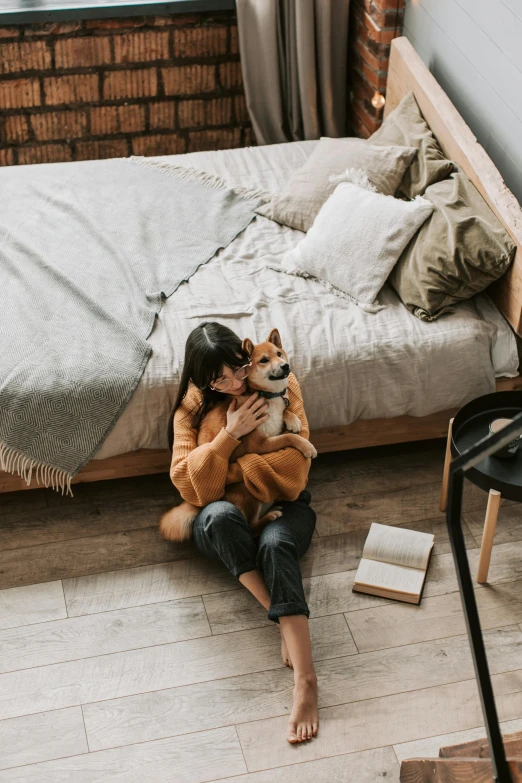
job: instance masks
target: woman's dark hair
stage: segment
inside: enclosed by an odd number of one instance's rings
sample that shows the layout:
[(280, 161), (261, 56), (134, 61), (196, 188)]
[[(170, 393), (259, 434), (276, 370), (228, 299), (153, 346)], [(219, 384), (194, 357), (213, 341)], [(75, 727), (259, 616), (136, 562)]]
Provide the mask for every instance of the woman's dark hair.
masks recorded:
[(186, 343), (184, 364), (181, 376), (179, 389), (169, 421), (169, 446), (172, 451), (173, 439), (173, 421), (175, 413), (182, 403), (187, 393), (191, 381), (201, 390), (203, 396), (202, 403), (193, 412), (191, 426), (197, 429), (206, 414), (216, 403), (225, 398), (225, 394), (209, 389), (210, 384), (222, 374), (224, 366), (228, 366), (232, 368), (248, 363), (250, 357), (243, 351), (241, 339), (231, 329), (216, 322), (203, 322), (190, 333)]

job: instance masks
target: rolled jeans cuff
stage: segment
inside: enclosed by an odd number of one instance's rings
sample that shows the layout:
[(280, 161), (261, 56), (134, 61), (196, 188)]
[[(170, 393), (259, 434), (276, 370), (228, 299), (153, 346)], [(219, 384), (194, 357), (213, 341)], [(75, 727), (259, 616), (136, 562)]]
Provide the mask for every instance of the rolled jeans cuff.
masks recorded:
[(281, 616), (304, 615), (308, 618), (310, 613), (306, 603), (290, 602), (287, 603), (271, 605), (268, 612), (268, 619), (278, 623)]

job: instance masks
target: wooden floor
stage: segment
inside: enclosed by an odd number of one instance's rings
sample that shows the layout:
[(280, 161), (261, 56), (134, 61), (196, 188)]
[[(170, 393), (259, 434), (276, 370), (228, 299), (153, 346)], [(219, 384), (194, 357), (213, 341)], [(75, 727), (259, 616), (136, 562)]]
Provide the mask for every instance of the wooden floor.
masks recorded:
[[(316, 741), (289, 747), (283, 736), (292, 696), (292, 673), (281, 664), (278, 630), (245, 590), (220, 565), (198, 557), (191, 545), (174, 546), (160, 540), (156, 530), (157, 519), (176, 497), (167, 475), (77, 485), (71, 500), (46, 489), (0, 495), (0, 783), (71, 783), (138, 782), (200, 783), (226, 779), (230, 783), (365, 783), (398, 781), (399, 762), (407, 757), (436, 755), (440, 746), (485, 735), (444, 518), (437, 509), (445, 443), (429, 443), (320, 456), (313, 464), (310, 485), (318, 520), (313, 545), (301, 564), (311, 612), (310, 626), (320, 689), (320, 731)], [(500, 716), (505, 732), (522, 729), (522, 505), (502, 505), (490, 572), (490, 583), (476, 590)], [(420, 608), (350, 592), (368, 526), (373, 520), (435, 533), (435, 548)], [(475, 573), (487, 496), (468, 484), (465, 503), (465, 533), (471, 567)]]

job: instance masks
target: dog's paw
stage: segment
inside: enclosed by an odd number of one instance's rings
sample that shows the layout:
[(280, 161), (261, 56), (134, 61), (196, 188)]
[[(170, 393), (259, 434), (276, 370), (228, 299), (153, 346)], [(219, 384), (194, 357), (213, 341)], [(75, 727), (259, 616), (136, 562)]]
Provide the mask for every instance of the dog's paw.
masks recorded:
[(282, 516), (283, 512), (282, 508), (280, 507), (273, 507), (267, 512), (266, 517), (267, 521), (271, 521), (270, 522), (274, 521)]
[(314, 446), (310, 443), (309, 442), (308, 447), (304, 448), (302, 452), (304, 456), (308, 458), (313, 459), (317, 457), (317, 451)]
[(284, 416), (284, 421), (287, 431), (296, 434), (300, 434), (302, 427), (302, 423), (300, 419), (296, 415), (289, 411), (285, 411)]

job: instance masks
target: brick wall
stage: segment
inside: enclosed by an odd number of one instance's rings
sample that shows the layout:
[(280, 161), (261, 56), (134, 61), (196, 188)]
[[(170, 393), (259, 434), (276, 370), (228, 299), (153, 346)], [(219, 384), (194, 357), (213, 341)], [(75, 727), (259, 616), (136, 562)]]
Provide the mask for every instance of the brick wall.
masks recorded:
[[(240, 66), (235, 12), (222, 12), (23, 25), (0, 27), (0, 165), (5, 165), (124, 156), (131, 154), (155, 155), (243, 146), (256, 144), (246, 109)], [(382, 109), (375, 108), (371, 102), (375, 92), (385, 94), (390, 43), (401, 31), (405, 0), (351, 0), (349, 61), (351, 133), (366, 138), (382, 123)]]
[(0, 165), (77, 160), (130, 155), (156, 155), (243, 146), (255, 143), (246, 109), (241, 75), (235, 13), (222, 13), (128, 18), (0, 27)]
[(351, 105), (350, 110), (351, 132), (355, 135), (367, 138), (381, 125), (383, 110), (372, 105), (372, 99), (377, 91), (385, 96), (391, 40), (400, 35), (404, 12), (404, 0), (351, 0), (349, 69), (351, 84)]

